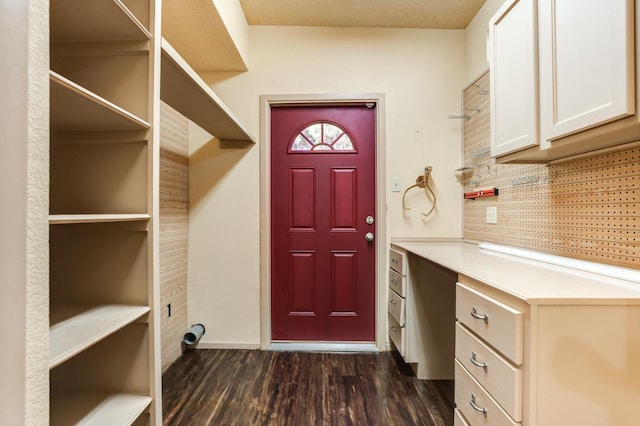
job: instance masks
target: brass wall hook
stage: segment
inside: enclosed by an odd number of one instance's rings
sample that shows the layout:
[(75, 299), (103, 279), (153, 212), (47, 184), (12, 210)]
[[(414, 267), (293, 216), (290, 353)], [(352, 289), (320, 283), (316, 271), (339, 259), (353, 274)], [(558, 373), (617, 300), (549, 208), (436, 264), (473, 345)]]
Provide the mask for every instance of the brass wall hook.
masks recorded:
[(430, 215), (434, 210), (436, 206), (436, 198), (435, 194), (431, 189), (429, 185), (429, 179), (433, 166), (426, 166), (424, 170), (424, 174), (417, 177), (416, 179), (416, 183), (407, 188), (404, 192), (402, 200), (402, 205), (404, 210), (410, 210), (410, 208), (406, 207), (405, 200), (406, 195), (408, 191), (414, 188), (421, 188), (425, 190), (425, 194), (429, 197), (429, 193), (433, 199), (433, 204), (430, 210), (426, 213), (420, 213), (425, 217)]

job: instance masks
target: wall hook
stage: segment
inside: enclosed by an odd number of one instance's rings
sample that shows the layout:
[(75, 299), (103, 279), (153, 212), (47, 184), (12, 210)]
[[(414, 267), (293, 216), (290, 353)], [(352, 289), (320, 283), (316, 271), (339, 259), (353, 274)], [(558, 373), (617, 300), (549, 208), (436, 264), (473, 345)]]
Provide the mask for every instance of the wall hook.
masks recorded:
[(406, 195), (408, 191), (414, 188), (423, 188), (428, 197), (429, 193), (433, 199), (433, 204), (430, 210), (426, 213), (420, 213), (425, 217), (430, 215), (434, 210), (436, 206), (436, 195), (431, 189), (429, 185), (429, 177), (432, 170), (432, 166), (426, 166), (424, 170), (424, 174), (417, 177), (415, 184), (407, 188), (404, 192), (402, 200), (402, 205), (404, 210), (410, 210), (410, 208), (406, 207), (405, 200)]

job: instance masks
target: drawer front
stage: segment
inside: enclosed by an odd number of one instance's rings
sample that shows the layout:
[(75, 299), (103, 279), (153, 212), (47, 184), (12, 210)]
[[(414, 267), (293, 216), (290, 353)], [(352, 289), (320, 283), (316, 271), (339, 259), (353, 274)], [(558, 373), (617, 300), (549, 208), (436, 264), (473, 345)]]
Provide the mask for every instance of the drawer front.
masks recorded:
[(405, 278), (400, 274), (396, 271), (392, 269), (389, 269), (389, 287), (392, 289), (402, 297), (405, 297), (406, 293), (405, 292)]
[(459, 323), (456, 323), (455, 354), (456, 358), (491, 395), (514, 420), (522, 421), (522, 370), (515, 367), (478, 339)]
[(390, 268), (396, 271), (402, 275), (406, 277), (406, 267), (407, 263), (406, 258), (406, 253), (403, 253), (392, 248), (389, 255), (390, 261)]
[(399, 296), (398, 294), (391, 290), (389, 292), (389, 296), (388, 311), (400, 326), (403, 327), (405, 326), (405, 299)]
[(405, 345), (406, 343), (405, 332), (405, 328), (400, 326), (394, 318), (390, 315), (388, 315), (389, 329), (389, 335), (393, 343), (400, 354), (404, 358), (406, 354), (406, 349)]
[(458, 361), (455, 361), (455, 401), (456, 405), (470, 425), (477, 426), (513, 426), (521, 424), (512, 419), (482, 387), (462, 366)]
[(523, 326), (524, 314), (517, 310), (499, 301), (474, 290), (458, 282), (456, 289), (456, 318), (466, 326), (509, 359), (519, 366), (523, 360)]
[(454, 412), (454, 426), (470, 426), (469, 424), (464, 417), (462, 413), (459, 409), (455, 409)]

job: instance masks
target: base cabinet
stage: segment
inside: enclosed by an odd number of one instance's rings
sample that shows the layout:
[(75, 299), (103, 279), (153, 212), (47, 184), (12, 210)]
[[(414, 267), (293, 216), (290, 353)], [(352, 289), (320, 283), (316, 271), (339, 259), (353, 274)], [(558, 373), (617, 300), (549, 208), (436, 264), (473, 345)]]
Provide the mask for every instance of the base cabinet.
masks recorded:
[[(464, 275), (460, 275), (456, 287), (457, 303), (455, 395), (457, 424), (491, 425), (559, 426), (573, 424), (599, 426), (625, 424), (637, 417), (635, 403), (640, 396), (640, 375), (633, 373), (638, 370), (634, 365), (640, 357), (640, 306), (627, 306), (624, 302), (608, 301), (601, 304), (559, 304), (551, 300), (542, 300), (530, 305), (519, 299)], [(521, 333), (492, 333), (493, 327), (513, 329), (513, 319), (519, 315), (522, 321), (516, 327), (521, 327)], [(492, 311), (496, 307), (509, 314), (502, 318)], [(518, 360), (513, 348), (522, 349), (522, 359)]]

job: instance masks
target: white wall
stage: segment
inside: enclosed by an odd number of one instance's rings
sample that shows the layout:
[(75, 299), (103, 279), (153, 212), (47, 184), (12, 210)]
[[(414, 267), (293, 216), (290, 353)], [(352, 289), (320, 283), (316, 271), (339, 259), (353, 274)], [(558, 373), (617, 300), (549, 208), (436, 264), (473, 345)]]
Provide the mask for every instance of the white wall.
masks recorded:
[[(391, 237), (461, 237), (461, 191), (453, 171), (460, 166), (460, 121), (447, 119), (448, 114), (460, 113), (460, 92), (465, 83), (464, 30), (422, 30), (253, 27), (249, 29), (250, 71), (242, 74), (212, 74), (204, 76), (213, 84), (213, 88), (255, 136), (259, 134), (259, 96), (266, 94), (309, 94), (384, 93), (386, 97), (386, 187), (388, 206), (387, 234)], [(190, 138), (190, 216), (188, 292), (189, 322), (203, 322), (208, 329), (201, 343), (224, 346), (257, 346), (260, 341), (260, 242), (259, 144), (247, 150), (222, 150), (205, 134), (194, 129)], [(432, 186), (438, 196), (438, 207), (435, 214), (425, 220), (419, 213), (431, 207), (422, 192), (415, 190), (406, 198), (413, 211), (402, 212), (401, 193), (390, 193), (390, 177), (401, 177), (403, 189), (413, 183), (426, 165), (433, 165)]]

